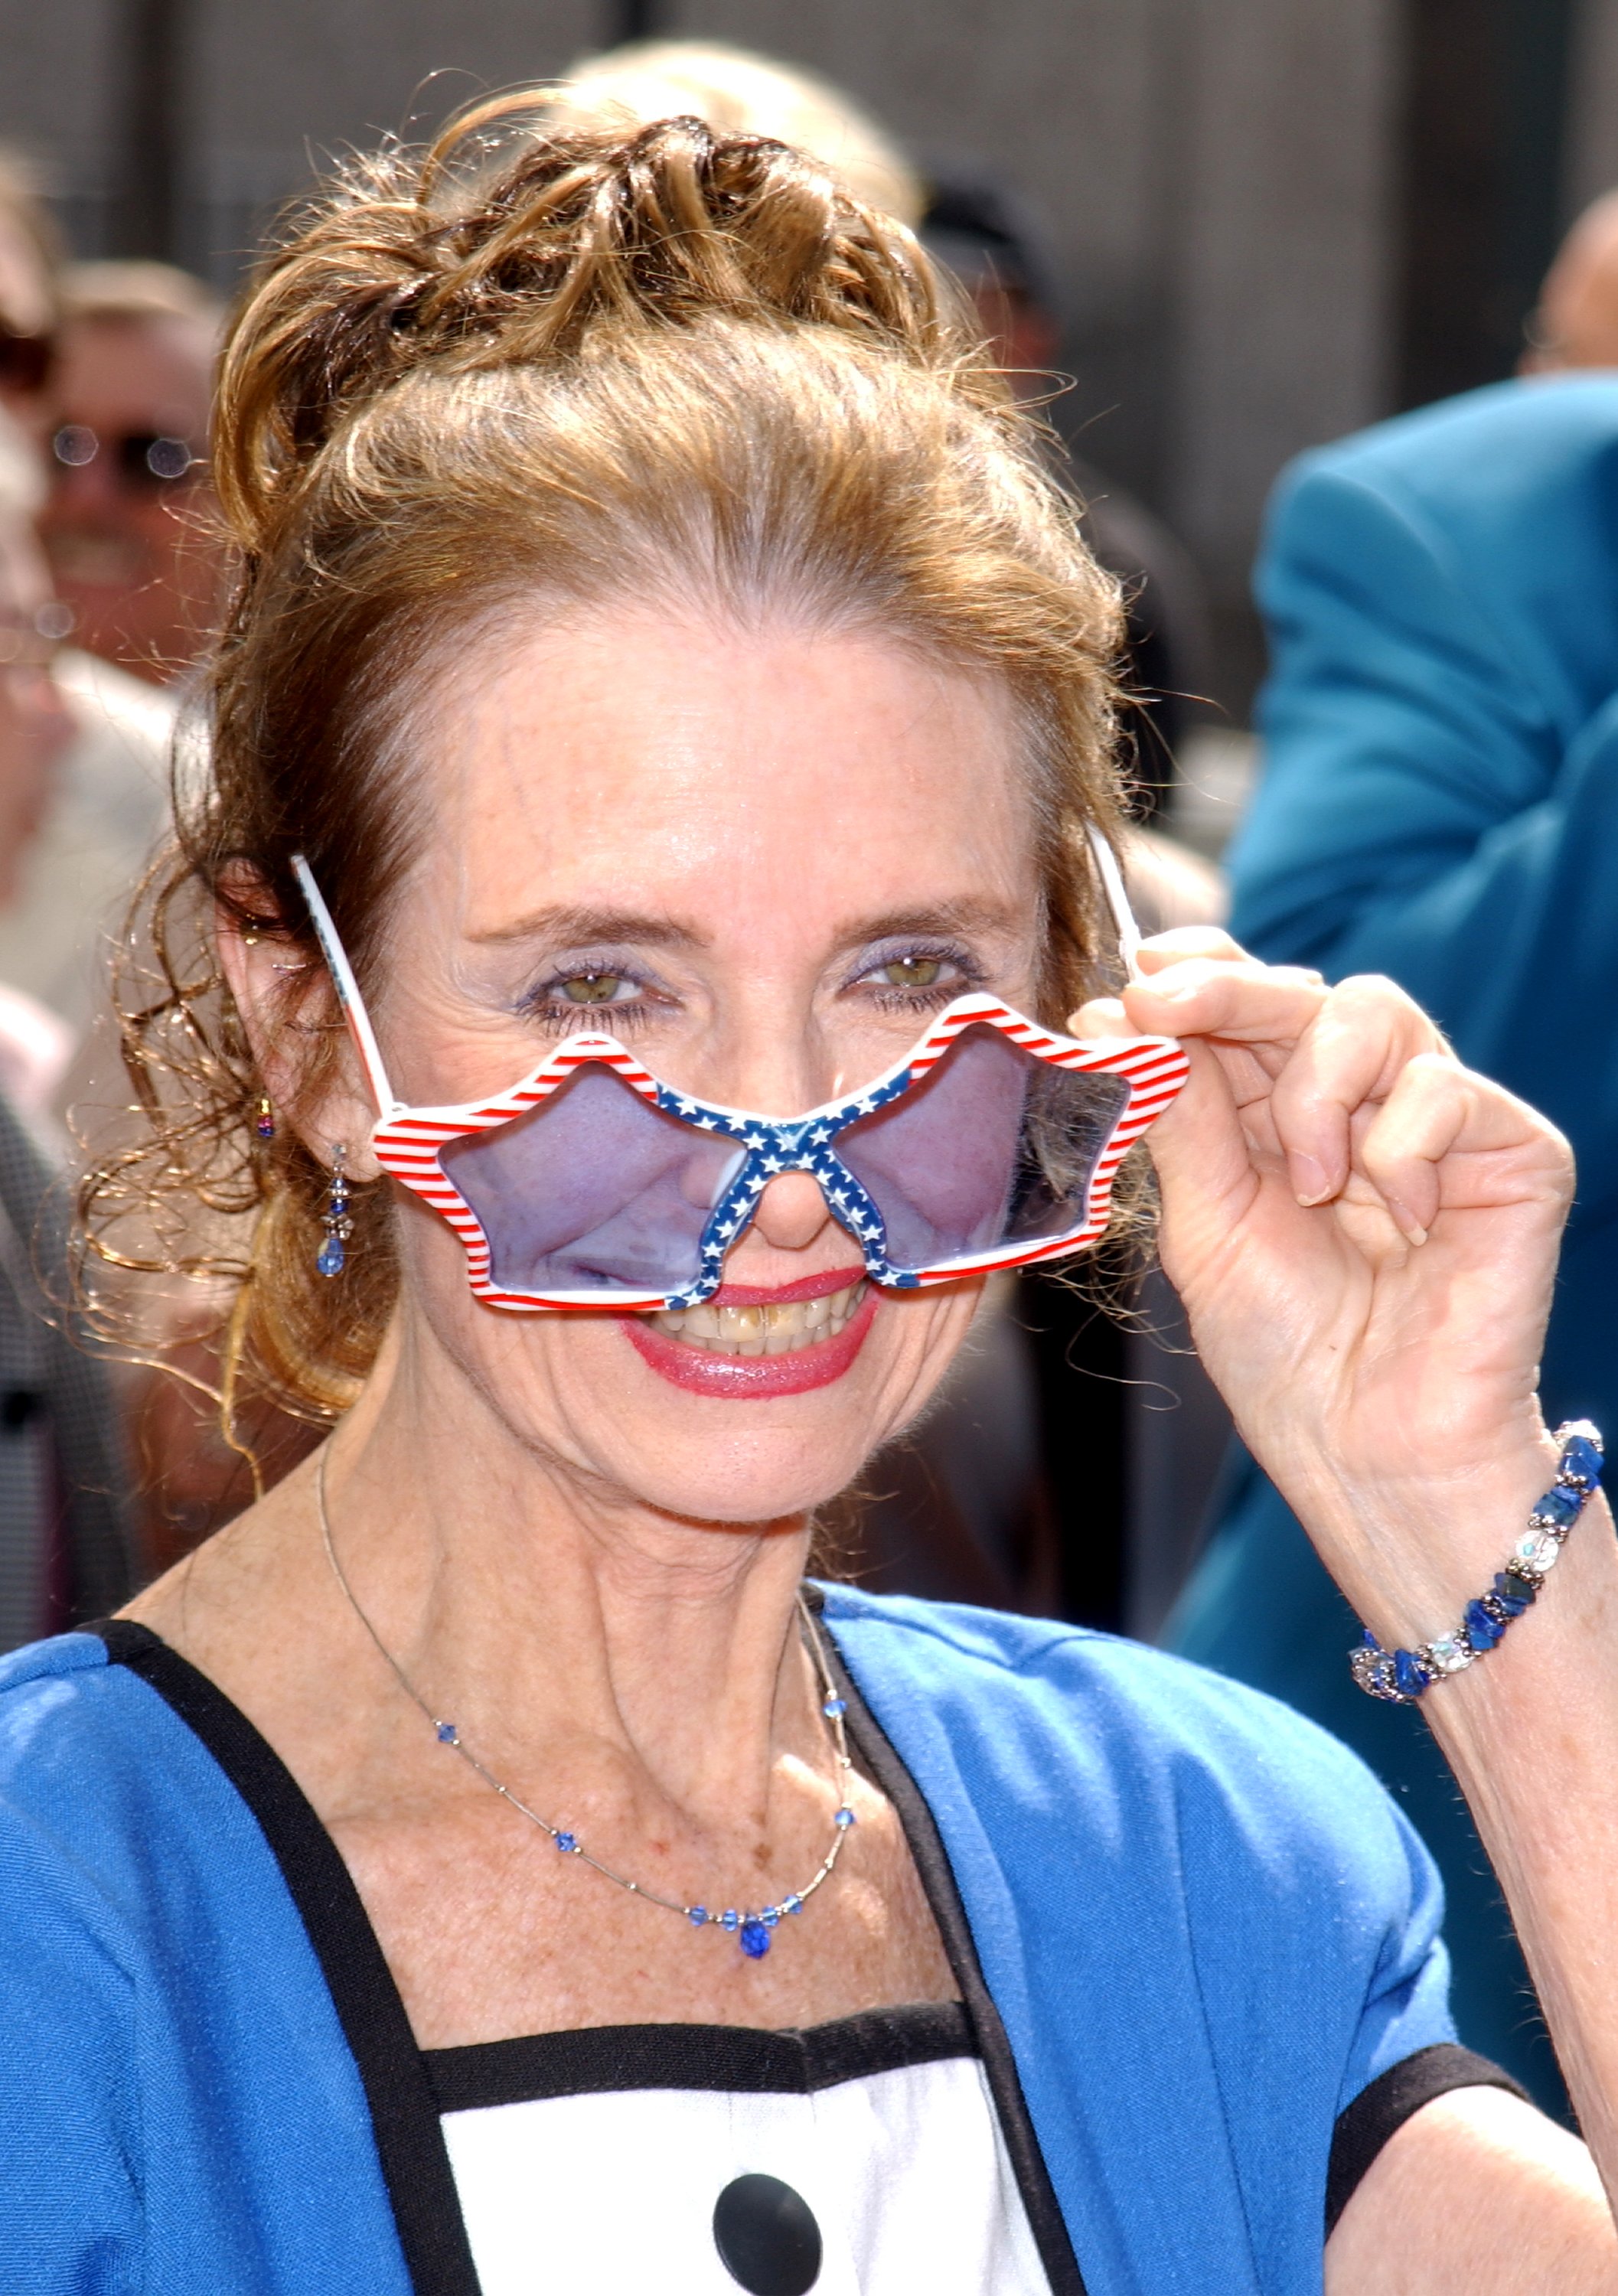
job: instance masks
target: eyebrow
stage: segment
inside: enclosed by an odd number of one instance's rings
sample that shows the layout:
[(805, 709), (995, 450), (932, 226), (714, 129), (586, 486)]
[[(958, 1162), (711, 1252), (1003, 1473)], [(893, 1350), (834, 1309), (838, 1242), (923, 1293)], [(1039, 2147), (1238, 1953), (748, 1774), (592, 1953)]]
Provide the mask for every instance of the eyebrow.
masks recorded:
[[(559, 949), (592, 946), (633, 946), (697, 950), (711, 946), (711, 935), (675, 919), (633, 911), (555, 904), (530, 913), (505, 924), (469, 936), (480, 946), (502, 946), (538, 939)], [(930, 906), (919, 906), (854, 921), (834, 935), (833, 955), (841, 958), (865, 946), (887, 939), (947, 935), (966, 937), (987, 931), (1007, 931), (1014, 922), (1013, 910), (1006, 904), (968, 897)]]
[(976, 898), (967, 898), (932, 906), (904, 910), (858, 921), (837, 935), (835, 946), (840, 954), (883, 939), (945, 934), (965, 937), (986, 931), (1010, 929), (1014, 922), (1014, 911), (1007, 905)]
[(537, 910), (500, 926), (468, 936), (480, 946), (539, 939), (564, 947), (594, 943), (632, 944), (694, 948), (706, 946), (710, 938), (693, 926), (670, 919), (632, 911), (556, 905)]

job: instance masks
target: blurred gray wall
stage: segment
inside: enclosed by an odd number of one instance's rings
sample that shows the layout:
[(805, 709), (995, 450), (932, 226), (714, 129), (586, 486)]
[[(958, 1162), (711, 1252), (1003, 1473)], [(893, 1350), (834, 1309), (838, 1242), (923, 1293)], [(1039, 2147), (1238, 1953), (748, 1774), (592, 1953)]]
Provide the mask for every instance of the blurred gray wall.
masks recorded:
[[(973, 156), (1004, 168), (1042, 210), (1061, 262), (1076, 414), (1089, 460), (1146, 496), (1193, 547), (1223, 609), (1228, 655), (1241, 652), (1242, 603), (1263, 496), (1289, 455), (1388, 410), (1403, 47), (1410, 0), (666, 0), (653, 11), (660, 30), (727, 37), (820, 68), (888, 119), (918, 155)], [(611, 42), (627, 20), (617, 0), (0, 0), (0, 135), (37, 153), (81, 249), (107, 245), (119, 151), (127, 146), (133, 50), (152, 64), (178, 149), (174, 242), (190, 264), (227, 282), (268, 210), (343, 143), (427, 124), (480, 88), (557, 71), (582, 48)], [(1618, 176), (1618, 0), (1575, 0), (1575, 117), (1568, 147), (1569, 194)], [(1239, 698), (1245, 665), (1230, 660), (1218, 684)]]

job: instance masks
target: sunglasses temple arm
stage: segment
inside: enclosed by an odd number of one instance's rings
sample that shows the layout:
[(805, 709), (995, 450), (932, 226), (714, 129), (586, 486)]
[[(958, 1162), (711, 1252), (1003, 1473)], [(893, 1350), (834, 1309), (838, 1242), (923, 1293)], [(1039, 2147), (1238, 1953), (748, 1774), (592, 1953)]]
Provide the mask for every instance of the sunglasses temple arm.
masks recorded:
[(292, 865), (302, 891), (322, 953), (332, 978), (380, 1119), (399, 1104), (390, 1085), (358, 984), (329, 911), (304, 856), (295, 854)]
[(1087, 826), (1087, 836), (1112, 915), (1119, 948), (1129, 980), (1139, 980), (1138, 953), (1143, 938), (1127, 894), (1123, 875), (1112, 845), (1096, 824)]

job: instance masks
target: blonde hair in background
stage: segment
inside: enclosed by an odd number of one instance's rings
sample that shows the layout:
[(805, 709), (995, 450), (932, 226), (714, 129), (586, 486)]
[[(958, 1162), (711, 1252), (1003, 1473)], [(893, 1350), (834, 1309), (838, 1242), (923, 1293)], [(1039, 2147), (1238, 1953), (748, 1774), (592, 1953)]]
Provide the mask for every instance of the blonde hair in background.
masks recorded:
[(810, 154), (838, 173), (855, 200), (916, 229), (926, 204), (921, 181), (900, 149), (871, 116), (833, 84), (810, 72), (724, 43), (687, 39), (639, 41), (579, 60), (568, 72), (554, 115), (556, 124), (622, 127), (682, 115), (699, 117), (719, 136), (764, 135)]
[[(177, 845), (143, 903), (119, 990), (126, 1058), (148, 1132), (86, 1177), (81, 1202), (91, 1254), (223, 1283), (230, 1302), (226, 1392), (259, 1388), (316, 1415), (344, 1409), (374, 1360), (397, 1294), (391, 1205), (382, 1185), (356, 1188), (349, 1265), (335, 1282), (315, 1271), (326, 1174), (284, 1109), (273, 1143), (253, 1137), (262, 1080), (218, 966), (215, 904), (285, 951), (283, 1022), (312, 1093), (341, 1033), (291, 865), (305, 852), (368, 994), (392, 895), (423, 833), (418, 758), (435, 698), (452, 695), (458, 666), (516, 616), (613, 603), (880, 633), (1007, 685), (1023, 723), (1049, 923), (1048, 1016), (1059, 1020), (1094, 984), (1102, 929), (1081, 843), (1088, 824), (1117, 828), (1112, 668), (1121, 624), (1115, 583), (1096, 567), (1042, 459), (1039, 434), (940, 301), (932, 268), (909, 233), (815, 159), (760, 136), (719, 135), (690, 116), (632, 129), (546, 125), (555, 96), (534, 90), (472, 109), (423, 154), (393, 150), (353, 164), (290, 224), (248, 286), (223, 351), (213, 470), (238, 556), (235, 586), (209, 678), (214, 734), (209, 777), (177, 790)], [(206, 1240), (220, 1216), (248, 1241), (234, 1253)]]
[(121, 322), (174, 320), (195, 324), (210, 333), (218, 332), (225, 317), (224, 304), (201, 281), (171, 265), (150, 260), (120, 259), (78, 262), (65, 266), (60, 283), (63, 317), (70, 319)]

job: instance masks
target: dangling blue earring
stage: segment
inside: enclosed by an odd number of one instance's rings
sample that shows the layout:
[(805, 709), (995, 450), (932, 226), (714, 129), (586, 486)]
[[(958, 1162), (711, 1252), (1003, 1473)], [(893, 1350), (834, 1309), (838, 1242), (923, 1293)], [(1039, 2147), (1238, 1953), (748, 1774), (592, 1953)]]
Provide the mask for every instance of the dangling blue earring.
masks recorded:
[(325, 1277), (334, 1277), (343, 1270), (346, 1259), (346, 1244), (354, 1226), (349, 1212), (349, 1190), (343, 1168), (346, 1152), (342, 1145), (335, 1145), (333, 1152), (333, 1160), (326, 1204), (321, 1218), (324, 1235), (316, 1258), (317, 1269)]

